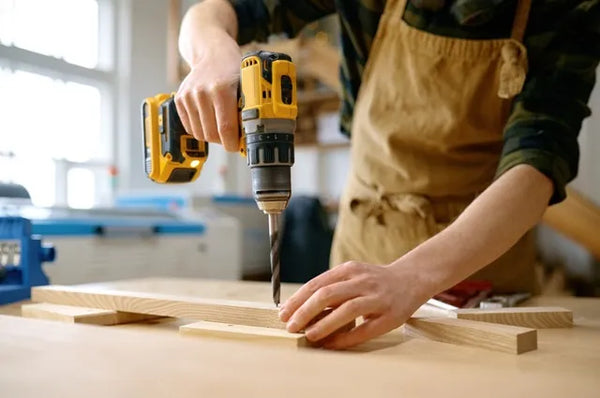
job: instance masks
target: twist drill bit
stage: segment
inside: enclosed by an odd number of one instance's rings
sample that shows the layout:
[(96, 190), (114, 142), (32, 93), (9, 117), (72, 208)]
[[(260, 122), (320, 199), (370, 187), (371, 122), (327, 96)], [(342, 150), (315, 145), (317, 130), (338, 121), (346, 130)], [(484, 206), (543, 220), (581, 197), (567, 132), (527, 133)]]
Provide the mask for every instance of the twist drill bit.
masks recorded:
[(280, 303), (280, 264), (279, 241), (279, 214), (275, 213), (268, 213), (270, 242), (270, 256), (272, 279), (271, 277), (273, 300), (277, 307)]

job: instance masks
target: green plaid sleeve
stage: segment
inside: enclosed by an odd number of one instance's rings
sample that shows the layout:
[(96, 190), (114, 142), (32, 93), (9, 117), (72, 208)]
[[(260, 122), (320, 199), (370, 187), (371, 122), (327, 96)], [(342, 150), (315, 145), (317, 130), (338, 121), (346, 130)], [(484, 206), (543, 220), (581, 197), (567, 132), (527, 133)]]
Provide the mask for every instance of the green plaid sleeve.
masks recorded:
[(234, 6), (238, 21), (238, 43), (242, 45), (254, 41), (265, 42), (270, 34), (283, 33), (290, 37), (295, 37), (305, 25), (335, 12), (335, 0), (227, 0)]
[(595, 72), (600, 56), (600, 0), (574, 1), (554, 1), (547, 7), (532, 8), (525, 40), (530, 66), (524, 89), (515, 99), (512, 112), (504, 131), (504, 143), (502, 155), (497, 172), (497, 177), (518, 164), (528, 164), (539, 170), (554, 182), (554, 191), (550, 204), (558, 203), (566, 197), (565, 185), (577, 175), (579, 157), (578, 136), (583, 119), (591, 114), (587, 103), (595, 82)]

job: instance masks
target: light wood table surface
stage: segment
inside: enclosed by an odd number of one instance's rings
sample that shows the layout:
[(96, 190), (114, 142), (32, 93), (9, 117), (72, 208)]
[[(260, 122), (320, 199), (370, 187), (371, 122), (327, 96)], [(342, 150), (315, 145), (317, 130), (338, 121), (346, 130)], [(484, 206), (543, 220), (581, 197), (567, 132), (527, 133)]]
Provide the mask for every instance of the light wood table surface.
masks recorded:
[[(519, 355), (514, 355), (408, 337), (400, 329), (346, 352), (337, 352), (308, 348), (302, 349), (179, 335), (176, 329), (187, 320), (165, 319), (134, 324), (110, 326), (77, 325), (17, 317), (19, 304), (0, 308), (0, 324), (0, 397), (236, 397), (441, 397), (595, 397), (600, 395), (600, 299), (581, 299), (565, 297), (541, 297), (530, 300), (531, 305), (563, 306), (574, 311), (575, 328), (538, 330), (538, 350)], [(267, 301), (270, 297), (270, 285), (266, 283), (168, 279), (162, 278), (101, 283), (98, 287), (145, 292), (258, 301)], [(282, 298), (288, 297), (298, 285), (283, 285)]]

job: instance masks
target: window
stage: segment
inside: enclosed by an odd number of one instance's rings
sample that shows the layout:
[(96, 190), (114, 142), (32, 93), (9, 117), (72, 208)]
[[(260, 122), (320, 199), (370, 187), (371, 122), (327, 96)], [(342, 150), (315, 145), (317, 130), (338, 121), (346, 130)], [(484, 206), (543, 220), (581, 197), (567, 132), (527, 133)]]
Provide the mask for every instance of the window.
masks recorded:
[(98, 59), (98, 3), (94, 0), (0, 0), (0, 43), (7, 46), (11, 45), (40, 54), (63, 59), (67, 62), (90, 68), (96, 67)]
[(42, 206), (56, 205), (88, 208), (108, 200), (111, 193), (111, 177), (109, 171), (114, 161), (112, 142), (114, 84), (112, 55), (114, 18), (111, 0), (0, 0), (0, 181), (22, 183), (30, 192), (34, 204)]

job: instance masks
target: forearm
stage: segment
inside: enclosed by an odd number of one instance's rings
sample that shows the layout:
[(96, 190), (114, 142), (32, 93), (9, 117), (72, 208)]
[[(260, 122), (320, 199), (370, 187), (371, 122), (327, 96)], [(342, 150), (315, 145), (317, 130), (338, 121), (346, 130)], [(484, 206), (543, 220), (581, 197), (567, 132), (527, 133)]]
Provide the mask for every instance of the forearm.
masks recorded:
[(181, 26), (179, 38), (179, 47), (181, 55), (190, 66), (195, 65), (202, 56), (206, 47), (202, 45), (205, 41), (210, 40), (214, 37), (215, 32), (225, 33), (235, 40), (238, 33), (238, 24), (235, 11), (231, 4), (226, 0), (204, 0), (190, 8), (184, 17)]
[[(283, 304), (280, 313), (280, 319), (287, 323), (287, 331), (294, 332), (305, 329), (306, 338), (312, 341), (324, 341), (326, 348), (344, 348), (355, 345), (392, 330), (406, 321), (423, 302), (440, 291), (452, 286), (497, 258), (511, 247), (523, 234), (537, 223), (544, 211), (552, 193), (553, 185), (550, 179), (529, 165), (519, 165), (507, 171), (476, 199), (453, 224), (387, 267), (350, 261), (321, 274), (304, 285)], [(353, 320), (362, 315), (364, 322), (349, 332), (334, 333)], [(310, 321), (326, 308), (335, 308), (331, 313), (314, 324), (307, 327)]]
[(509, 249), (530, 229), (539, 221), (547, 206), (553, 190), (552, 182), (540, 172), (528, 165), (519, 165), (509, 170), (491, 185), (446, 229), (422, 244), (392, 264), (401, 268), (410, 267), (418, 267), (419, 280), (426, 295), (432, 295), (449, 288), (495, 260)]

